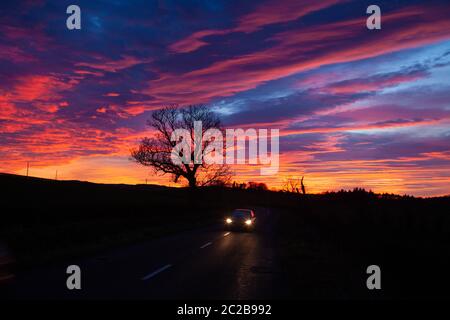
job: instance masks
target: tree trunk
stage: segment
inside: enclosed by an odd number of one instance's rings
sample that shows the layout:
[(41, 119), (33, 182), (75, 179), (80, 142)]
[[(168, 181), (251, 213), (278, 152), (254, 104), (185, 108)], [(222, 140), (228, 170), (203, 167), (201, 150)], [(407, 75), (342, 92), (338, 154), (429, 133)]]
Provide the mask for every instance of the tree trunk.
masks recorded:
[(197, 183), (196, 178), (195, 176), (188, 178), (189, 186), (191, 188), (195, 188), (197, 187)]

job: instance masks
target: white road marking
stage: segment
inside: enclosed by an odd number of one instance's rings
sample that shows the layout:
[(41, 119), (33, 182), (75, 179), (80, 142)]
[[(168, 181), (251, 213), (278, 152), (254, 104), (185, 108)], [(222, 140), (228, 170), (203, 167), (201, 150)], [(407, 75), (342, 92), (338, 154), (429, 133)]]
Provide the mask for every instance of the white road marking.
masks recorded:
[(212, 242), (209, 242), (205, 244), (200, 247), (202, 249), (212, 244)]
[(142, 280), (144, 281), (149, 279), (155, 276), (165, 270), (173, 266), (170, 264), (168, 264), (164, 266), (151, 273), (147, 275), (140, 280)]
[(229, 232), (228, 232), (224, 234), (224, 237), (229, 235), (231, 233)]

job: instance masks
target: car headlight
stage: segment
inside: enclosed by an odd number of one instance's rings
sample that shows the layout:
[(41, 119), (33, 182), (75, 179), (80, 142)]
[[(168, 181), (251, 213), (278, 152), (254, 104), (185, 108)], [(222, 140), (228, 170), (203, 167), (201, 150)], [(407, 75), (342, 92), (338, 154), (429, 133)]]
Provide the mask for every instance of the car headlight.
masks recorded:
[(231, 224), (232, 223), (232, 219), (231, 218), (227, 218), (226, 221), (226, 223)]
[(252, 220), (249, 219), (245, 221), (246, 226), (247, 225), (251, 225), (252, 224)]

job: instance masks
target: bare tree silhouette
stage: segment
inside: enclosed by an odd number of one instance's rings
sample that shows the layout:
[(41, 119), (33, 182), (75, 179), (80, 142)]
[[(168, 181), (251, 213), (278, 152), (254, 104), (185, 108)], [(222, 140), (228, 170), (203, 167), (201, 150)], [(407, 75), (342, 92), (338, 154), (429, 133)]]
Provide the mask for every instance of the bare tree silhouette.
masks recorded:
[[(194, 121), (202, 121), (202, 135), (208, 130), (213, 128), (223, 131), (220, 120), (206, 105), (193, 105), (183, 108), (173, 105), (156, 111), (152, 114), (152, 118), (146, 123), (151, 127), (156, 130), (156, 134), (152, 137), (147, 137), (143, 138), (138, 148), (131, 151), (132, 159), (145, 166), (152, 167), (156, 174), (171, 174), (174, 182), (179, 182), (180, 178), (184, 178), (192, 188), (199, 186), (214, 185), (222, 185), (229, 182), (231, 178), (231, 172), (229, 166), (225, 164), (207, 164), (203, 160), (201, 164), (193, 163), (189, 163), (176, 164), (172, 161), (171, 156), (173, 149), (179, 141), (172, 141), (172, 133), (177, 129), (185, 129), (189, 131), (191, 136), (190, 144), (194, 147)], [(211, 142), (208, 140), (202, 142), (201, 151), (202, 153)], [(191, 147), (190, 159), (194, 159), (195, 148)], [(182, 158), (183, 154), (178, 154)]]
[(301, 179), (292, 177), (286, 179), (283, 185), (282, 190), (286, 192), (295, 193), (301, 194), (299, 193), (306, 194), (306, 190), (303, 182), (304, 178), (304, 176), (303, 175)]

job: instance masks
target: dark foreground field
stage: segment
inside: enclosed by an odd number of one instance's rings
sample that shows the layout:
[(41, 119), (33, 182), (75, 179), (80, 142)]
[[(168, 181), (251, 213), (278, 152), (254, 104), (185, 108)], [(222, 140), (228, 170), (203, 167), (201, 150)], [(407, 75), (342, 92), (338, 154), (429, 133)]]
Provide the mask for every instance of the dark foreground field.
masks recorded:
[[(9, 250), (8, 257), (15, 261), (10, 269), (15, 278), (2, 287), (2, 295), (7, 298), (148, 298), (152, 299), (197, 298), (253, 299), (257, 298), (332, 299), (448, 298), (450, 255), (450, 198), (422, 199), (373, 194), (360, 190), (319, 195), (300, 195), (266, 191), (208, 188), (192, 190), (152, 186), (104, 185), (70, 181), (55, 181), (0, 174), (1, 203), (0, 243)], [(237, 207), (253, 208), (259, 217), (256, 230), (252, 233), (232, 232), (228, 234), (220, 226), (226, 212)], [(74, 262), (82, 267), (85, 284), (81, 293), (71, 294), (65, 287), (65, 266)], [(366, 286), (366, 267), (373, 264), (379, 265), (382, 273), (381, 291), (369, 291)]]

